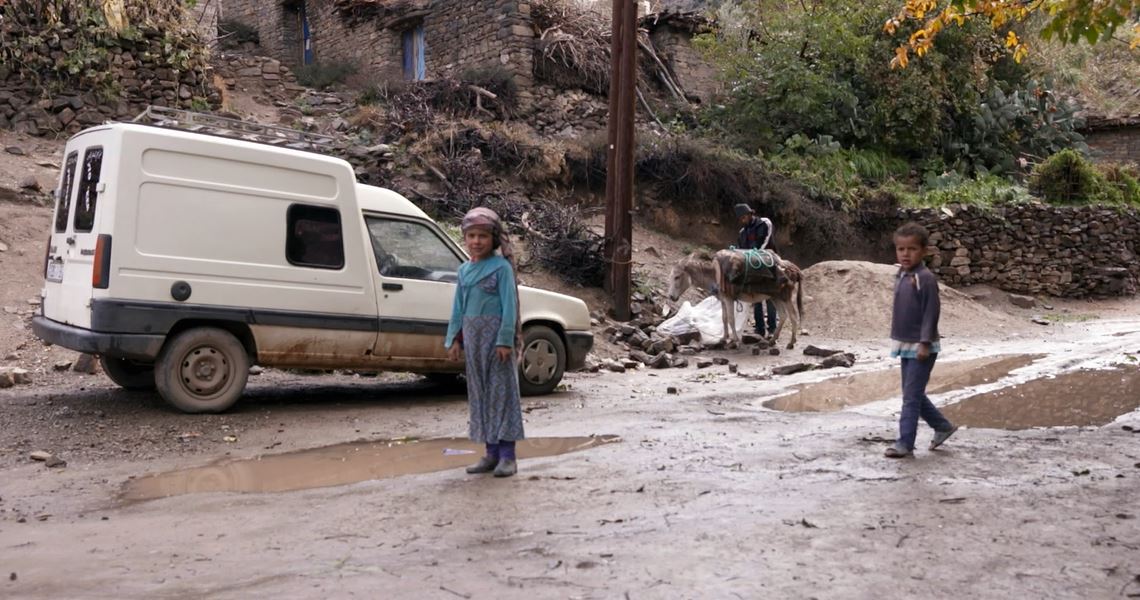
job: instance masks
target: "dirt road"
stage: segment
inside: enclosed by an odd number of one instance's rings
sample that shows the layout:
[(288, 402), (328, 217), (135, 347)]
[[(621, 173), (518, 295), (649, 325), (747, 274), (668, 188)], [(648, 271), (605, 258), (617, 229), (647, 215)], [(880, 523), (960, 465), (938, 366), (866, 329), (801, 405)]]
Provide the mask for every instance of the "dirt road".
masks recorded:
[[(880, 454), (895, 430), (898, 403), (891, 388), (872, 385), (892, 363), (875, 343), (809, 338), (812, 344), (849, 348), (860, 357), (855, 369), (765, 378), (774, 357), (725, 352), (740, 368), (734, 375), (725, 366), (569, 376), (567, 392), (526, 401), (526, 427), (534, 447), (550, 456), (522, 459), (519, 476), (505, 480), (465, 475), (459, 467), (472, 459), (462, 441), (427, 441), (465, 435), (465, 405), (460, 390), (437, 387), (411, 377), (385, 381), (349, 376), (303, 376), (273, 371), (252, 379), (248, 396), (233, 413), (213, 416), (175, 415), (154, 397), (117, 391), (103, 379), (1, 390), (0, 595), (12, 598), (312, 598), (323, 597), (508, 598), (1126, 598), (1140, 591), (1140, 413), (1135, 410), (1140, 387), (1132, 362), (1140, 348), (1140, 318), (1130, 309), (994, 340), (948, 340), (934, 376), (938, 404), (991, 396), (990, 405), (957, 413), (964, 428), (939, 452), (925, 452), (930, 430), (921, 431), (916, 460), (890, 461)], [(799, 383), (810, 396), (817, 380), (843, 374), (858, 393), (840, 395), (845, 379), (829, 381), (837, 406), (809, 402), (812, 412), (784, 412), (764, 406)], [(1020, 385), (1047, 397), (1052, 375), (1098, 369), (1077, 379), (1069, 404), (1036, 407)], [(986, 417), (1022, 414), (1101, 423), (1082, 427), (1019, 427), (1016, 418), (989, 429)], [(27, 460), (32, 450), (48, 450), (68, 462), (62, 469)], [(290, 491), (186, 493), (147, 501), (146, 495), (203, 490), (294, 489)], [(208, 466), (170, 477), (178, 485), (157, 486), (143, 476)], [(584, 449), (562, 439), (614, 435)]]

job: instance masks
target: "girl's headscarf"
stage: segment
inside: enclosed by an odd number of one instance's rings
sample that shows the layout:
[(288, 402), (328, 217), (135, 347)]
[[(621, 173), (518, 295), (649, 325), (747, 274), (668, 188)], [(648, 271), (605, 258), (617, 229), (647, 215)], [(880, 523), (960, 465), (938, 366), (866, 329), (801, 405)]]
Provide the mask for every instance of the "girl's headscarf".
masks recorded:
[(486, 207), (476, 207), (467, 212), (461, 223), (461, 229), (464, 234), (472, 227), (486, 228), (490, 231), (492, 236), (493, 248), (500, 250), (501, 254), (510, 262), (513, 268), (517, 269), (512, 245), (509, 236), (505, 230), (499, 217), (494, 211)]

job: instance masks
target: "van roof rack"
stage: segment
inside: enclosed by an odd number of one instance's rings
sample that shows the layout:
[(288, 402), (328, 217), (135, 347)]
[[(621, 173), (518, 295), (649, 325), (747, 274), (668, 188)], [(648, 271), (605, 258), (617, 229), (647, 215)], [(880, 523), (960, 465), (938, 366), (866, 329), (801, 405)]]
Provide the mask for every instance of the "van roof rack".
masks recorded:
[(205, 113), (195, 112), (187, 110), (150, 105), (131, 121), (138, 123), (213, 135), (302, 150), (330, 149), (337, 142), (334, 136), (247, 121)]

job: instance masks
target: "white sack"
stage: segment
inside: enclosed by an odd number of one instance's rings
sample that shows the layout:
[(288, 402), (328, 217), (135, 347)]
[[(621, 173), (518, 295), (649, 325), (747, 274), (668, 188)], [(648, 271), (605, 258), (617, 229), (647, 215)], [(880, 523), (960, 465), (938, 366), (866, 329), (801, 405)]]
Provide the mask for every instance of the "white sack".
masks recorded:
[[(664, 335), (680, 335), (696, 331), (701, 332), (701, 341), (705, 344), (712, 344), (722, 339), (724, 335), (720, 302), (714, 295), (706, 298), (695, 306), (685, 301), (675, 315), (664, 321), (656, 327), (656, 331)], [(734, 306), (737, 331), (742, 333), (747, 323), (749, 304), (737, 302)]]

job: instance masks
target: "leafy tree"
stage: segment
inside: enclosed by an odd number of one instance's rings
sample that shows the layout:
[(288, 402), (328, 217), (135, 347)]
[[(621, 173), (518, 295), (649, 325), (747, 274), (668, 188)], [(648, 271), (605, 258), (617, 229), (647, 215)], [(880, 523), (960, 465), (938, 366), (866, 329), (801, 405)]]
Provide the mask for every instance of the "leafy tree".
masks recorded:
[(885, 21), (884, 30), (892, 35), (908, 22), (917, 22), (922, 24), (910, 34), (906, 42), (898, 46), (889, 64), (894, 68), (906, 68), (911, 52), (920, 57), (929, 53), (936, 38), (950, 26), (961, 26), (972, 19), (984, 19), (989, 21), (995, 31), (1003, 31), (1004, 46), (1011, 51), (1015, 61), (1020, 62), (1028, 53), (1029, 47), (1012, 26), (1041, 14), (1047, 21), (1040, 34), (1046, 39), (1056, 38), (1065, 43), (1076, 43), (1082, 40), (1094, 45), (1100, 40), (1112, 38), (1118, 29), (1130, 30), (1130, 48), (1140, 47), (1140, 0), (949, 0), (944, 6), (941, 0), (906, 0), (897, 15)]
[(721, 36), (707, 36), (698, 41), (722, 69), (730, 91), (725, 109), (711, 111), (707, 121), (736, 145), (750, 152), (770, 149), (796, 133), (811, 137), (830, 135), (847, 144), (866, 136), (866, 114), (860, 103), (859, 74), (868, 64), (877, 27), (869, 12), (856, 2), (827, 3), (818, 1), (801, 3), (765, 2), (724, 5), (720, 12), (731, 14), (738, 27)]

